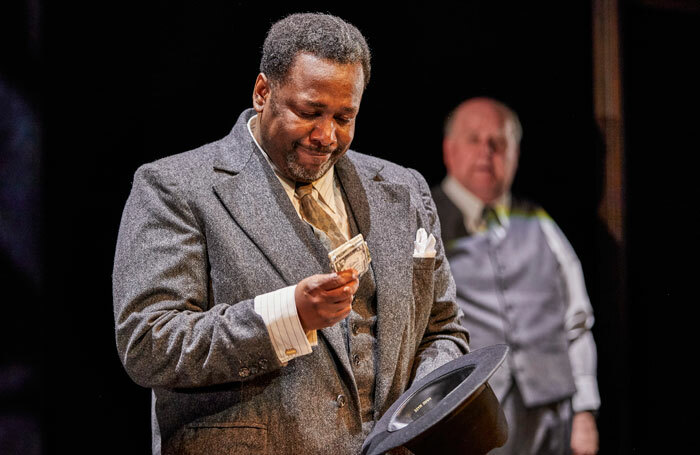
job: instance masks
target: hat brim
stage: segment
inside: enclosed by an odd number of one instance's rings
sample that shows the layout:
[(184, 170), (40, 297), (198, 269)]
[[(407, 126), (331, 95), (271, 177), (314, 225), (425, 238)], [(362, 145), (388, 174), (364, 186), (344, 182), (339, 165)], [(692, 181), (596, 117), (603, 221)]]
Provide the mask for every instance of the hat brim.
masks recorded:
[(461, 412), (461, 406), (484, 385), (506, 358), (508, 348), (504, 343), (475, 350), (441, 366), (416, 382), (396, 400), (377, 423), (363, 444), (362, 455), (377, 455), (406, 444), (428, 431), (457, 412)]

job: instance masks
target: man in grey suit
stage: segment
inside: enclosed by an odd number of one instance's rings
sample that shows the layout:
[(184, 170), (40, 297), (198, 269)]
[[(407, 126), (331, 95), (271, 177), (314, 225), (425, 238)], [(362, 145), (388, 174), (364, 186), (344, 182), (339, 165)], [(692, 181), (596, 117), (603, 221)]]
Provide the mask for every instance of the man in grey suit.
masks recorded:
[[(275, 23), (266, 36), (260, 70), (253, 89), (253, 109), (244, 110), (228, 136), (205, 146), (139, 167), (121, 222), (114, 265), (113, 286), (117, 348), (126, 370), (136, 383), (152, 389), (153, 453), (215, 453), (276, 454), (357, 453), (376, 421), (414, 380), (468, 351), (466, 330), (460, 325), (453, 280), (439, 239), (433, 248), (413, 247), (419, 228), (440, 239), (440, 226), (428, 186), (419, 173), (380, 159), (349, 151), (361, 98), (370, 76), (370, 51), (357, 28), (332, 15), (296, 14)], [(332, 274), (327, 252), (361, 232), (372, 255), (368, 270), (360, 276), (354, 268)]]
[(517, 115), (503, 103), (487, 98), (475, 98), (463, 102), (448, 116), (443, 144), (443, 155), (448, 174), (443, 183), (432, 190), (442, 223), (442, 234), (447, 256), (457, 285), (457, 299), (470, 329), (472, 348), (505, 343), (511, 348), (507, 360), (489, 381), (501, 403), (509, 424), (509, 439), (505, 446), (492, 452), (496, 454), (595, 454), (598, 448), (598, 436), (594, 415), (600, 403), (596, 378), (596, 349), (590, 330), (593, 323), (593, 316), (578, 258), (560, 229), (541, 207), (511, 195), (510, 188), (517, 168), (521, 127)]

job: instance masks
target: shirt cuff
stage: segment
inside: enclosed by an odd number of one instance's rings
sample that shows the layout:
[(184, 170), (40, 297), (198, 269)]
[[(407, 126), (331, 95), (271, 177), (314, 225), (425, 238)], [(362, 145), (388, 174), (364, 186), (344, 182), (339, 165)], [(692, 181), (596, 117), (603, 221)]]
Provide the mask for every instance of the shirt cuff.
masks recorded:
[(594, 376), (585, 375), (574, 378), (577, 390), (572, 399), (572, 407), (574, 412), (589, 411), (596, 411), (600, 405), (600, 400), (596, 377)]
[(262, 318), (265, 324), (273, 346), (281, 363), (285, 364), (290, 360), (299, 356), (308, 354), (312, 352), (312, 346), (317, 346), (317, 335), (315, 330), (306, 333), (303, 329), (298, 317), (294, 296), (296, 285), (294, 285), (254, 297), (254, 309)]

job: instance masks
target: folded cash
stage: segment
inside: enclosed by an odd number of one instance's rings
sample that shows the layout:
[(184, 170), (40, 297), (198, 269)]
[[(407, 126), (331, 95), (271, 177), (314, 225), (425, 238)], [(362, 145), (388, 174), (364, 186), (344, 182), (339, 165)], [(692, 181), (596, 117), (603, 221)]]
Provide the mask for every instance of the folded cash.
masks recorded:
[(371, 260), (367, 244), (364, 240), (362, 234), (357, 235), (328, 253), (331, 265), (331, 269), (336, 272), (352, 268), (356, 270), (359, 277), (369, 269), (369, 264)]

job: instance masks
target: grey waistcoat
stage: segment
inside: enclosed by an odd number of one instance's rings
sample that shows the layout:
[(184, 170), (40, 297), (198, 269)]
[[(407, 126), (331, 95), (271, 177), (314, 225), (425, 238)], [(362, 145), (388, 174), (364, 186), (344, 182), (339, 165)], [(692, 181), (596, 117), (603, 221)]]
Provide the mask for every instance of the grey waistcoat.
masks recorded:
[[(360, 399), (362, 422), (369, 422), (374, 420), (374, 400), (376, 357), (376, 306), (375, 293), (376, 287), (372, 267), (360, 278), (360, 285), (353, 301), (353, 309), (344, 322), (348, 343), (348, 352)], [(357, 235), (358, 231), (350, 207), (346, 204), (352, 235)]]
[(446, 242), (447, 255), (457, 287), (457, 300), (465, 314), (461, 322), (471, 333), (471, 348), (476, 348), (506, 342), (511, 349), (508, 361), (490, 381), (497, 394), (505, 394), (513, 379), (519, 389), (526, 405), (531, 406), (554, 402), (570, 396), (576, 391), (568, 355), (568, 343), (564, 328), (564, 305), (566, 289), (560, 277), (558, 261), (549, 247), (534, 207), (514, 206), (507, 232), (500, 228), (504, 236), (498, 238), (491, 229), (488, 233), (459, 237)]
[[(373, 271), (370, 263), (370, 269), (361, 277), (359, 286), (354, 298), (351, 312), (341, 324), (346, 335), (346, 345), (360, 401), (361, 418), (363, 422), (373, 422), (375, 419), (374, 394), (376, 374), (376, 285)], [(359, 231), (350, 206), (346, 202), (345, 207), (352, 236), (358, 235)], [(324, 246), (326, 250), (330, 250), (330, 242), (328, 238), (322, 231), (310, 226), (318, 239)], [(369, 423), (363, 426), (365, 432), (369, 432), (373, 426)], [(344, 201), (348, 201), (343, 188), (341, 188)], [(328, 258), (323, 258), (328, 262)]]

